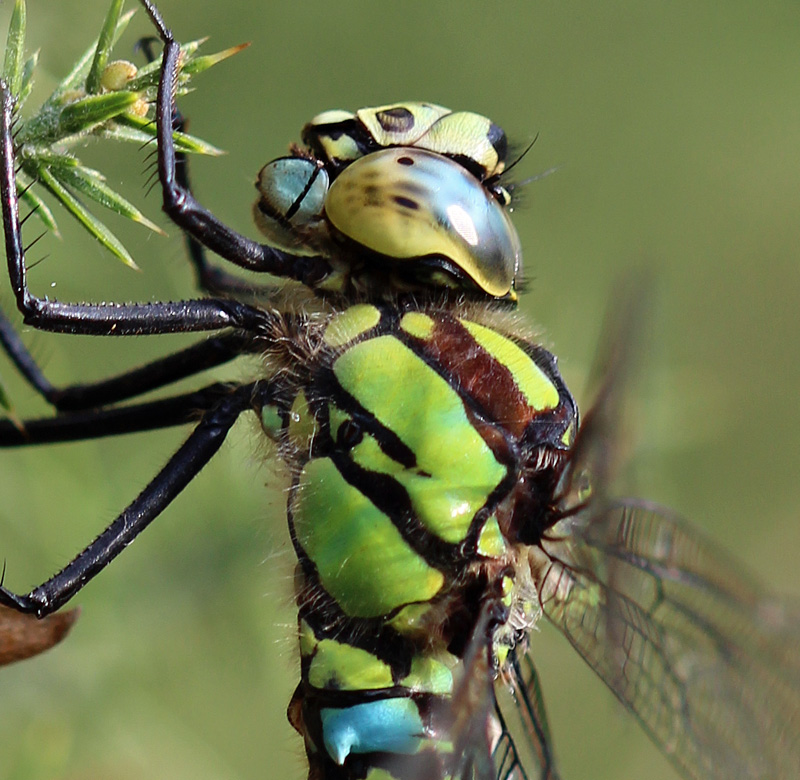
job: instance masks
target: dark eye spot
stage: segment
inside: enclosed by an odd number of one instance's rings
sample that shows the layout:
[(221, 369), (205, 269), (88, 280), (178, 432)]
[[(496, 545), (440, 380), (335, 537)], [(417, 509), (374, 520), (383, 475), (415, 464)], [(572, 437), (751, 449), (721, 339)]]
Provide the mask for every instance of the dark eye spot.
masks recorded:
[(399, 106), (376, 113), (376, 118), (382, 129), (387, 132), (396, 132), (398, 133), (407, 132), (413, 128), (415, 123), (413, 114), (407, 109), (401, 106)]
[(404, 208), (411, 210), (419, 210), (419, 204), (415, 201), (409, 198), (401, 196), (394, 196), (393, 199), (396, 204)]
[(351, 420), (346, 420), (339, 428), (337, 434), (337, 444), (341, 447), (348, 450), (359, 444), (363, 439), (364, 434), (361, 426)]
[(413, 166), (414, 162), (412, 158), (405, 156), (397, 159), (398, 164), (406, 166)]

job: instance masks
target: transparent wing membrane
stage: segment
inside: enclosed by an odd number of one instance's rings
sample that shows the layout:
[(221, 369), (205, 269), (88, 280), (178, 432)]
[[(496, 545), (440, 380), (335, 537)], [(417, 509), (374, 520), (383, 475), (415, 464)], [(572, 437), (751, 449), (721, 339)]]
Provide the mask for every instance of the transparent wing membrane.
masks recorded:
[(685, 776), (699, 780), (789, 780), (800, 776), (800, 611), (766, 596), (739, 568), (669, 512), (644, 502), (627, 501), (614, 504), (601, 514), (584, 513), (563, 521), (552, 530), (559, 540), (542, 543), (550, 562), (544, 566), (540, 592), (543, 610)]
[(529, 655), (520, 658), (512, 657), (509, 672), (511, 680), (500, 679), (496, 684), (497, 716), (501, 732), (493, 753), (497, 780), (559, 780), (560, 776), (556, 770), (551, 738), (538, 674)]

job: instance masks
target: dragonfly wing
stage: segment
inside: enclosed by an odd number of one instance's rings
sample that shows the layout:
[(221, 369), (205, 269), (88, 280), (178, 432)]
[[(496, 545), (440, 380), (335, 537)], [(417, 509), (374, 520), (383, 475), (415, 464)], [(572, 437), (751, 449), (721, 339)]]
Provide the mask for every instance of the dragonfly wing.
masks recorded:
[(500, 733), (493, 752), (497, 780), (559, 780), (545, 708), (538, 675), (529, 654), (519, 659), (512, 655), (508, 671), (495, 685), (497, 700), (497, 711), (496, 715)]
[(624, 501), (580, 513), (557, 524), (543, 543), (539, 583), (542, 610), (631, 712), (684, 776), (693, 780), (794, 780), (800, 776), (800, 609), (767, 596), (740, 568), (669, 512), (646, 502)]

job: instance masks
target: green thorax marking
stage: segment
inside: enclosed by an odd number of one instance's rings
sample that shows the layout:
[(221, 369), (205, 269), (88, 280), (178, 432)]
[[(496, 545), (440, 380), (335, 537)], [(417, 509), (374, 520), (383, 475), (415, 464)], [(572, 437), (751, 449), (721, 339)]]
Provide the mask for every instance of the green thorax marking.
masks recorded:
[(461, 397), (448, 383), (408, 347), (392, 335), (378, 337), (353, 346), (334, 362), (334, 373), (343, 389), (349, 393), (384, 426), (393, 432), (413, 452), (416, 468), (409, 468), (384, 455), (373, 437), (366, 436), (353, 450), (353, 458), (363, 466), (382, 473), (389, 473), (406, 488), (418, 518), (426, 528), (447, 542), (456, 543), (464, 539), (474, 515), (505, 474), (505, 470), (470, 422)]
[(321, 584), (347, 614), (356, 617), (376, 617), (387, 614), (403, 604), (431, 600), (444, 584), (444, 575), (432, 567), (408, 545), (390, 517), (380, 510), (357, 488), (346, 482), (330, 458), (319, 458), (309, 462), (301, 472), (292, 507), (292, 518), (297, 541), (316, 568)]
[[(324, 331), (324, 342), (333, 351), (320, 376), (320, 386), (307, 387), (311, 420), (298, 427), (314, 429), (314, 453), (299, 471), (290, 506), (296, 542), (324, 588), (346, 614), (355, 617), (386, 617), (409, 605), (430, 601), (449, 583), (448, 567), (469, 538), (475, 555), (497, 559), (506, 553), (506, 543), (494, 512), (504, 494), (499, 487), (510, 478), (509, 459), (515, 458), (510, 440), (521, 437), (543, 415), (552, 415), (562, 402), (551, 364), (541, 365), (521, 345), (493, 327), (437, 310), (411, 310), (399, 316), (394, 310), (359, 304), (334, 317)], [(564, 448), (561, 428), (552, 446)]]
[(380, 312), (377, 307), (367, 304), (358, 304), (350, 307), (333, 319), (325, 330), (323, 338), (326, 344), (331, 347), (338, 348), (350, 343), (359, 336), (377, 325), (380, 319)]

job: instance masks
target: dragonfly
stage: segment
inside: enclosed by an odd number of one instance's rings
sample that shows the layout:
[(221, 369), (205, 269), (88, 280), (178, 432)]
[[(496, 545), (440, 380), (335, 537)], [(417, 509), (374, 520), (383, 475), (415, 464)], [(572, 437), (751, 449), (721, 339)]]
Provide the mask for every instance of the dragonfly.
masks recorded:
[[(556, 626), (686, 778), (791, 778), (800, 773), (800, 615), (792, 605), (774, 597), (671, 512), (641, 500), (615, 500), (607, 491), (614, 469), (634, 318), (626, 314), (612, 327), (594, 404), (582, 419), (552, 355), (531, 337), (515, 315), (523, 252), (509, 215), (508, 144), (501, 128), (479, 114), (416, 101), (316, 115), (303, 129), (302, 144), (260, 170), (254, 216), (268, 243), (255, 242), (229, 228), (196, 200), (172, 132), (181, 121), (174, 104), (181, 49), (154, 5), (143, 1), (164, 48), (156, 107), (159, 179), (166, 213), (184, 233), (204, 296), (185, 301), (132, 304), (63, 303), (39, 297), (29, 289), (15, 178), (14, 93), (3, 85), (0, 132), (3, 172), (0, 189), (10, 281), (25, 324), (42, 330), (98, 336), (212, 332), (210, 337), (169, 356), (99, 383), (60, 389), (51, 418), (6, 422), (0, 430), (0, 445), (15, 446), (84, 439), (196, 423), (186, 441), (133, 502), (69, 564), (26, 595), (0, 588), (2, 607), (46, 619), (68, 602), (156, 518), (213, 457), (238, 417), (253, 413), (291, 476), (287, 516), (298, 565), (296, 581), (300, 676), (288, 717), (305, 744), (310, 780), (527, 780), (560, 778), (530, 634), (541, 619)], [(265, 374), (248, 382), (221, 382), (154, 401), (133, 399), (244, 355), (261, 355)], [(51, 388), (10, 324), (2, 321), (3, 347), (35, 390), (52, 402)], [(208, 260), (206, 249), (238, 268), (284, 278), (286, 286), (253, 285)]]

